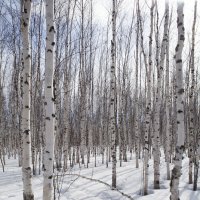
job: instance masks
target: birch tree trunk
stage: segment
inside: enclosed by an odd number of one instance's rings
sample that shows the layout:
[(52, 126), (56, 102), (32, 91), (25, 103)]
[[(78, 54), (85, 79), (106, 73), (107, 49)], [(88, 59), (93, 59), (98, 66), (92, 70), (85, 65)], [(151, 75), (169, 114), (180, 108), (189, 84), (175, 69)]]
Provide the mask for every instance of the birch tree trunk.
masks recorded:
[[(167, 1), (166, 0), (165, 7), (165, 20), (164, 27), (163, 38), (161, 48), (160, 56), (160, 60), (159, 62), (158, 53), (155, 54), (157, 55), (156, 62), (158, 63), (157, 66), (157, 87), (156, 96), (155, 115), (155, 131), (153, 139), (154, 139), (154, 164), (154, 189), (159, 189), (160, 187), (160, 169), (159, 164), (160, 166), (160, 135), (161, 123), (160, 116), (161, 102), (161, 98), (160, 89), (162, 85), (161, 81), (163, 76), (164, 61), (165, 59), (166, 48), (168, 37), (168, 28), (169, 10), (169, 6)], [(156, 43), (159, 48), (158, 41), (158, 35), (157, 35), (156, 39)], [(160, 34), (158, 32), (157, 30), (157, 34)]]
[(80, 92), (80, 132), (81, 136), (80, 147), (80, 151), (82, 160), (82, 164), (85, 164), (85, 160), (84, 157), (86, 153), (86, 142), (87, 138), (86, 127), (86, 113), (87, 103), (86, 98), (87, 94), (86, 77), (86, 71), (85, 50), (85, 29), (84, 31), (85, 23), (85, 17), (84, 6), (84, 2), (85, 1), (81, 0), (81, 22), (80, 48), (80, 70), (79, 74), (80, 74), (79, 78)]
[[(69, 150), (69, 142), (70, 130), (69, 115), (70, 111), (69, 104), (69, 94), (70, 94), (67, 90), (69, 89), (69, 85), (66, 84), (69, 84), (69, 80), (67, 83), (67, 80), (64, 80), (65, 85), (64, 92), (65, 90), (64, 95), (64, 120), (65, 118), (64, 124), (65, 122), (64, 127), (64, 140), (63, 153), (64, 153), (63, 157), (64, 161), (64, 166), (63, 164), (64, 171), (67, 171), (67, 165)], [(65, 79), (67, 79), (66, 74), (65, 75)]]
[(113, 0), (112, 20), (112, 32), (111, 51), (111, 59), (112, 59), (110, 75), (111, 76), (110, 81), (110, 122), (109, 129), (110, 133), (109, 134), (111, 137), (112, 164), (112, 187), (115, 188), (116, 188), (116, 146), (116, 127), (115, 120), (116, 122), (115, 115), (115, 103), (116, 99), (115, 94), (116, 81), (115, 76), (116, 58), (116, 9), (116, 0)]
[(32, 179), (31, 158), (31, 143), (30, 122), (30, 87), (31, 65), (30, 46), (29, 35), (29, 31), (31, 12), (31, 1), (27, 1), (23, 0), (21, 5), (22, 9), (21, 31), (22, 35), (23, 52), (22, 61), (22, 75), (21, 79), (22, 83), (21, 88), (22, 86), (22, 121), (23, 143), (23, 148), (22, 163), (23, 195), (23, 199), (26, 200), (33, 200), (34, 198), (33, 192), (32, 189)]
[(64, 81), (64, 100), (63, 104), (64, 114), (64, 137), (63, 154), (64, 163), (63, 167), (65, 172), (67, 169), (67, 163), (69, 151), (69, 135), (70, 131), (69, 116), (69, 94), (70, 96), (69, 89), (70, 89), (69, 84), (69, 78), (70, 74), (69, 69), (69, 58), (68, 60), (69, 54), (69, 35), (70, 31), (69, 30), (70, 26), (69, 19), (70, 9), (70, 5), (71, 1), (68, 2), (67, 10), (67, 14), (66, 18), (67, 18), (66, 28), (66, 32), (65, 49), (65, 62)]
[(135, 63), (136, 67), (135, 78), (135, 128), (134, 126), (135, 130), (135, 146), (136, 162), (136, 168), (139, 168), (139, 145), (140, 141), (139, 136), (139, 111), (138, 92), (138, 77), (139, 55), (139, 17), (137, 17), (136, 35), (136, 59)]
[[(171, 100), (170, 97), (169, 80), (169, 31), (168, 29), (168, 34), (166, 48), (166, 77), (165, 82), (166, 86), (165, 91), (166, 89), (166, 157), (167, 173), (167, 180), (170, 180), (170, 165), (169, 167), (170, 159), (170, 151), (171, 133), (170, 115)], [(165, 6), (169, 6), (169, 4), (168, 0), (166, 0), (167, 5)]]
[(194, 112), (195, 108), (194, 106), (195, 104), (195, 99), (194, 95), (195, 89), (195, 71), (194, 67), (195, 59), (194, 55), (195, 51), (195, 31), (197, 12), (197, 1), (195, 1), (194, 10), (194, 16), (192, 30), (192, 43), (191, 52), (190, 65), (192, 82), (191, 85), (189, 99), (189, 108), (190, 112), (189, 117), (190, 121), (189, 122), (189, 151), (190, 155), (189, 168), (189, 183), (192, 183), (192, 172), (193, 162), (194, 164), (194, 181), (193, 190), (195, 191), (197, 188), (197, 176), (196, 172), (198, 171), (198, 161), (197, 163), (198, 158), (197, 158), (199, 155), (196, 156), (197, 150), (197, 144), (195, 147), (195, 151), (194, 153), (195, 136), (195, 132), (198, 132), (194, 130), (195, 126)]
[[(159, 185), (160, 179), (160, 175), (159, 171), (160, 171), (159, 167), (160, 161), (160, 146), (159, 148), (160, 140), (160, 126), (161, 122), (160, 117), (161, 97), (160, 91), (162, 86), (161, 80), (162, 80), (163, 65), (161, 68), (160, 66), (160, 62), (159, 53), (160, 49), (159, 38), (159, 27), (158, 29), (159, 15), (157, 5), (157, 0), (156, 2), (156, 29), (155, 33), (156, 49), (156, 56), (155, 54), (156, 59), (157, 77), (157, 84), (155, 92), (155, 102), (154, 107), (155, 105), (154, 112), (154, 118), (152, 126), (154, 132), (152, 134), (152, 141), (153, 151), (152, 149), (154, 164), (154, 189), (159, 189), (160, 187), (160, 183)], [(164, 52), (163, 43), (162, 45), (161, 54), (162, 52), (164, 57)]]
[(53, 198), (53, 170), (54, 150), (54, 120), (55, 116), (54, 109), (54, 100), (53, 91), (54, 83), (53, 85), (54, 71), (54, 49), (55, 41), (54, 37), (55, 33), (54, 22), (54, 0), (46, 0), (46, 29), (47, 33), (46, 36), (45, 69), (45, 122), (46, 120), (45, 127), (45, 141), (44, 162), (43, 168), (44, 170), (43, 195), (43, 200), (52, 200)]
[(170, 191), (171, 193), (170, 200), (179, 200), (179, 191), (178, 189), (179, 185), (179, 181), (181, 174), (182, 162), (182, 158), (184, 150), (185, 133), (184, 130), (184, 100), (183, 102), (184, 94), (183, 82), (182, 67), (182, 54), (184, 43), (185, 38), (184, 33), (184, 16), (183, 11), (184, 3), (182, 2), (178, 2), (177, 5), (177, 18), (178, 38), (178, 42), (176, 48), (176, 53), (175, 57), (176, 61), (176, 99), (177, 107), (176, 111), (177, 115), (177, 139), (175, 155), (174, 162), (174, 167), (172, 171), (171, 181), (170, 186)]
[[(149, 136), (151, 117), (151, 82), (152, 71), (151, 73), (152, 67), (152, 45), (153, 41), (152, 37), (153, 33), (153, 23), (154, 5), (154, 1), (152, 0), (152, 3), (150, 11), (151, 20), (150, 25), (149, 45), (149, 51), (148, 66), (148, 70), (147, 68), (147, 64), (144, 65), (146, 65), (147, 79), (148, 84), (147, 85), (147, 93), (146, 108), (145, 127), (144, 142), (145, 140), (144, 149), (144, 179), (143, 194), (146, 195), (148, 194), (148, 176), (149, 166), (148, 162), (149, 158)], [(142, 46), (142, 51), (145, 51), (143, 50), (144, 48), (142, 44)], [(144, 53), (144, 60), (146, 60), (145, 55)], [(140, 39), (143, 40), (143, 37)], [(143, 44), (143, 41), (140, 42)], [(147, 61), (144, 62), (147, 63)], [(141, 24), (140, 25), (141, 27)]]

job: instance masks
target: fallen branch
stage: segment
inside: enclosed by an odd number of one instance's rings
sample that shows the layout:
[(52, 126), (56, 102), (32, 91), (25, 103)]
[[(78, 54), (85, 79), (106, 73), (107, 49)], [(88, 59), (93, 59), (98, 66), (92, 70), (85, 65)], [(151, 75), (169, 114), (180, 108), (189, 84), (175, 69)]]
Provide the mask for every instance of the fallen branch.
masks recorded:
[(89, 178), (85, 176), (78, 174), (64, 174), (67, 175), (72, 175), (80, 177), (88, 180), (100, 183), (105, 185), (109, 187), (110, 188), (112, 188), (110, 189), (118, 192), (122, 195), (132, 200), (134, 200), (131, 196), (126, 194), (122, 192), (118, 189), (117, 188), (113, 188), (112, 186), (107, 183), (97, 179)]

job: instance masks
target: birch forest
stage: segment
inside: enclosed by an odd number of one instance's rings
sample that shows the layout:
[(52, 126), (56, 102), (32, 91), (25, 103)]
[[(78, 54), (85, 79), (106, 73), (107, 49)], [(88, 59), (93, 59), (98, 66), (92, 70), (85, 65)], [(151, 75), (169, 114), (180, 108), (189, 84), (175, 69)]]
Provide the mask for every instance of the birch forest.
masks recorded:
[(200, 175), (199, 170), (200, 148), (200, 72), (200, 2), (195, 0), (51, 0), (0, 0), (0, 200), (136, 200), (200, 200)]

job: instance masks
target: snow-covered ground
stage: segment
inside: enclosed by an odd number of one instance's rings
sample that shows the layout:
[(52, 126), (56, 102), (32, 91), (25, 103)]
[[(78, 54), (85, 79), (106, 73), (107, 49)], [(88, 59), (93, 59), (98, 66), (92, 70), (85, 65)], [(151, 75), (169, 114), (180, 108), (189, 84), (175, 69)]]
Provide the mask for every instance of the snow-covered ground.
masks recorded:
[[(58, 193), (56, 199), (65, 200), (65, 199), (70, 200), (125, 200), (129, 198), (122, 195), (120, 192), (112, 190), (106, 185), (102, 183), (86, 179), (84, 177), (100, 180), (111, 185), (111, 162), (108, 168), (104, 165), (101, 164), (101, 157), (98, 157), (97, 162), (97, 167), (93, 167), (95, 163), (91, 162), (88, 168), (76, 166), (65, 174), (59, 173), (58, 180), (57, 182), (60, 190), (60, 195), (58, 199)], [(161, 189), (157, 190), (153, 190), (153, 167), (152, 160), (150, 160), (149, 179), (149, 195), (145, 196), (141, 196), (143, 170), (142, 169), (142, 161), (140, 161), (140, 169), (135, 169), (135, 161), (134, 156), (132, 160), (129, 159), (128, 162), (123, 162), (123, 166), (119, 168), (119, 163), (118, 161), (117, 174), (117, 188), (122, 192), (130, 196), (134, 199), (145, 200), (169, 200), (170, 193), (169, 190), (169, 181), (166, 180), (166, 165), (162, 155), (160, 168), (161, 170)], [(22, 187), (21, 168), (18, 167), (18, 161), (13, 158), (6, 160), (5, 172), (3, 174), (1, 166), (0, 169), (0, 200), (22, 200)], [(198, 183), (198, 190), (194, 192), (191, 185), (188, 184), (188, 159), (184, 157), (183, 164), (182, 175), (179, 189), (180, 189), (180, 200), (200, 200), (200, 180)], [(42, 176), (33, 176), (33, 187), (35, 198), (35, 200), (42, 200), (42, 183), (43, 179)]]

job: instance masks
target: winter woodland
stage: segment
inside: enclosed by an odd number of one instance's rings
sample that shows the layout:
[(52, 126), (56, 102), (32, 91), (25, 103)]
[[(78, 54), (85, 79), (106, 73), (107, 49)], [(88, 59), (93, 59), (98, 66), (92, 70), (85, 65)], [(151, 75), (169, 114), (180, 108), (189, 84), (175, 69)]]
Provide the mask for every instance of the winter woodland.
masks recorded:
[(167, 0), (0, 0), (0, 188), (0, 200), (12, 199), (35, 200), (83, 199), (100, 200), (136, 199), (147, 200), (196, 200), (200, 199), (199, 161), (200, 157), (200, 103), (199, 99), (200, 87), (199, 82), (200, 50), (200, 2), (196, 0), (185, 1)]

